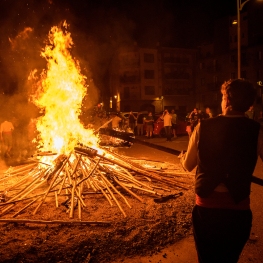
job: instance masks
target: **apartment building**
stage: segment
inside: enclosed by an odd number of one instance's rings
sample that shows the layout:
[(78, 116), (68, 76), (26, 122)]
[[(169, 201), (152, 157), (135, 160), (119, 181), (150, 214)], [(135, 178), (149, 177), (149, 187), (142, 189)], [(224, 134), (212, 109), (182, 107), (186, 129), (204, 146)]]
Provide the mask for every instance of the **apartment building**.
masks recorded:
[(135, 44), (134, 46), (123, 47), (119, 49), (118, 54), (113, 58), (110, 71), (110, 90), (113, 110), (122, 111), (142, 111), (142, 110), (155, 112), (159, 112), (166, 108), (174, 109), (185, 112), (193, 108), (195, 103), (194, 96), (194, 76), (196, 51), (194, 50), (175, 48), (169, 48), (157, 46), (156, 48), (145, 48), (139, 47)]

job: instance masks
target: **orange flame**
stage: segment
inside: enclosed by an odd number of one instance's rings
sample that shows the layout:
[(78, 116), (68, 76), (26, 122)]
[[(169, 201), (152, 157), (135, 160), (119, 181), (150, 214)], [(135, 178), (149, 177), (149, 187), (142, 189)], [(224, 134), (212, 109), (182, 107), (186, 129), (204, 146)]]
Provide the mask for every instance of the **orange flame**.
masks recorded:
[(81, 72), (80, 66), (78, 61), (73, 59), (70, 53), (70, 49), (73, 44), (71, 35), (67, 30), (67, 25), (64, 21), (63, 28), (65, 29), (54, 26), (49, 33), (49, 43), (41, 53), (41, 56), (45, 58), (47, 62), (47, 69), (42, 71), (37, 87), (37, 91), (33, 99), (34, 103), (43, 111), (44, 115), (37, 119), (37, 129), (40, 134), (40, 144), (44, 151), (51, 151), (60, 154), (62, 153), (67, 154), (74, 149), (75, 145), (80, 142), (88, 146), (97, 146), (97, 137), (93, 134), (93, 130), (85, 129), (82, 123), (80, 123), (79, 116), (81, 112), (81, 107), (82, 101), (86, 93), (88, 87), (85, 82), (86, 78)]

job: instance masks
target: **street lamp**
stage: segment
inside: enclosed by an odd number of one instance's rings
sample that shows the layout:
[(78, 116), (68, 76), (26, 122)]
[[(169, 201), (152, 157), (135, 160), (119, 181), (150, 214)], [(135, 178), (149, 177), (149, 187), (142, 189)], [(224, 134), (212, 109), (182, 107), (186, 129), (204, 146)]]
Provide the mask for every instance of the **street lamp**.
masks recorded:
[(115, 110), (115, 111), (119, 110), (117, 108), (117, 97), (119, 96), (115, 95), (114, 94), (114, 98)]
[(164, 108), (163, 102), (164, 98), (165, 97), (161, 96), (159, 98), (162, 102), (162, 112)]
[(242, 3), (242, 0), (237, 0), (237, 43), (238, 47), (237, 48), (238, 51), (237, 56), (237, 65), (238, 63), (237, 76), (239, 80), (241, 77), (241, 41), (240, 24), (240, 13), (245, 4), (251, 0), (247, 0)]
[[(251, 0), (245, 0), (242, 4), (242, 0), (237, 0), (237, 46), (238, 44), (237, 51), (238, 49), (237, 58), (238, 69), (237, 71), (238, 79), (241, 78), (241, 39), (240, 22), (240, 13), (242, 10), (245, 4)], [(262, 0), (257, 0), (258, 2), (262, 2)]]

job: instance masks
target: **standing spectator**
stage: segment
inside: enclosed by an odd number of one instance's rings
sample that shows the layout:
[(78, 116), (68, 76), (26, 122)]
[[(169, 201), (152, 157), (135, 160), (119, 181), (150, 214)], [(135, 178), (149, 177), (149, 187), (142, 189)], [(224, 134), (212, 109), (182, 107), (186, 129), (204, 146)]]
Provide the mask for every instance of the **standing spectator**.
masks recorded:
[(195, 109), (191, 112), (189, 119), (190, 117), (191, 127), (191, 128), (192, 133), (194, 129), (199, 122), (201, 118), (200, 114), (199, 113), (197, 108), (193, 108)]
[(144, 115), (142, 113), (138, 113), (137, 122), (137, 135), (140, 136), (140, 135), (143, 136), (144, 132), (143, 128), (144, 124)]
[(250, 192), (252, 175), (257, 162), (258, 154), (263, 161), (263, 131), (260, 127), (260, 124), (253, 120), (245, 117), (245, 113), (255, 100), (256, 92), (252, 84), (244, 80), (238, 79), (226, 82), (221, 86), (222, 100), (222, 115), (216, 117), (203, 120), (196, 127), (190, 139), (187, 152), (181, 157), (181, 163), (188, 171), (192, 171), (196, 167), (195, 183), (196, 203), (192, 212), (193, 231), (199, 262), (206, 263), (222, 263), (220, 262), (237, 263), (244, 246), (249, 238), (252, 224), (252, 213), (250, 207)]
[(164, 121), (164, 125), (167, 141), (171, 141), (171, 134), (172, 120), (172, 116), (170, 115), (168, 110), (166, 110), (163, 112), (163, 116), (162, 114), (161, 119), (165, 120)]
[(119, 125), (122, 120), (123, 119), (116, 115), (118, 114), (114, 113), (113, 113), (112, 124), (112, 129), (119, 129)]
[(3, 143), (3, 151), (4, 157), (9, 158), (11, 157), (11, 151), (13, 144), (13, 137), (12, 132), (13, 134), (14, 128), (13, 124), (10, 120), (9, 122), (9, 118), (8, 118), (3, 122), (1, 123), (0, 130), (0, 138)]
[(129, 120), (129, 126), (132, 131), (133, 133), (134, 131), (136, 120), (138, 118), (135, 117), (132, 111), (131, 111), (128, 118)]
[(152, 112), (150, 112), (149, 111), (148, 116), (145, 117), (145, 121), (147, 126), (146, 127), (146, 135), (149, 139), (150, 138), (152, 137), (153, 129), (153, 124), (154, 120), (152, 114)]
[(174, 138), (177, 138), (177, 115), (174, 110), (174, 108), (171, 112), (172, 120), (171, 119), (172, 125), (172, 131)]
[(249, 110), (245, 112), (245, 115), (249, 118), (255, 120), (255, 115), (254, 106), (253, 105), (249, 107), (251, 108), (247, 109)]
[(203, 110), (198, 110), (199, 117), (199, 121), (205, 119), (205, 112), (201, 111)]
[(212, 118), (213, 117), (211, 111), (209, 107), (206, 107), (204, 115), (204, 119)]

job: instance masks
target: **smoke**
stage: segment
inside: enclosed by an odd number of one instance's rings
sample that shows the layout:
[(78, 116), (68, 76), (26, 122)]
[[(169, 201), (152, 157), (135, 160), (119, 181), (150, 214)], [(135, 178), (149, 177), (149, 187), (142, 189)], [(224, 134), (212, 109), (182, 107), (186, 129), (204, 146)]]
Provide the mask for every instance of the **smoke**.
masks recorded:
[(48, 32), (53, 27), (66, 20), (69, 26), (73, 41), (72, 54), (79, 61), (82, 72), (87, 78), (87, 83), (89, 87), (84, 107), (88, 108), (109, 97), (109, 88), (108, 79), (111, 62), (117, 55), (120, 48), (131, 45), (136, 41), (140, 45), (155, 46), (157, 42), (168, 43), (171, 39), (169, 35), (173, 21), (172, 15), (160, 1), (154, 7), (151, 1), (120, 2), (114, 1), (82, 1), (60, 0), (33, 0), (23, 1), (9, 0), (4, 2), (0, 12), (0, 32), (2, 39), (0, 43), (0, 91), (5, 101), (17, 100), (17, 104), (22, 103), (30, 118), (31, 108), (27, 112), (28, 103), (26, 99), (32, 88), (29, 84), (28, 77), (31, 71), (35, 69), (40, 72), (46, 67), (45, 61), (40, 54), (47, 41)]
[(25, 50), (30, 48), (28, 41), (30, 37), (30, 35), (33, 31), (33, 29), (29, 27), (25, 27), (23, 31), (18, 34), (14, 39), (9, 38), (9, 42), (11, 43), (11, 49), (14, 50), (18, 49)]
[[(133, 36), (135, 28), (134, 22), (114, 6), (101, 3), (92, 4), (88, 1), (49, 0), (37, 1), (31, 0), (23, 1), (7, 0), (0, 12), (0, 33), (2, 37), (0, 44), (0, 91), (3, 97), (8, 97), (7, 101), (17, 98), (19, 103), (26, 99), (18, 99), (20, 94), (23, 97), (27, 96), (32, 87), (29, 86), (27, 78), (32, 70), (37, 69), (40, 73), (45, 66), (45, 61), (40, 55), (41, 51), (46, 43), (48, 33), (52, 26), (57, 26), (62, 21), (66, 20), (69, 25), (69, 30), (71, 33), (74, 44), (72, 50), (73, 56), (80, 62), (80, 66), (83, 74), (87, 76), (87, 81), (89, 86), (88, 95), (90, 99), (90, 104), (95, 105), (108, 95), (109, 89), (107, 80), (109, 68), (113, 56), (116, 56), (117, 49), (125, 43), (134, 43)], [(87, 108), (93, 105), (86, 105)]]

